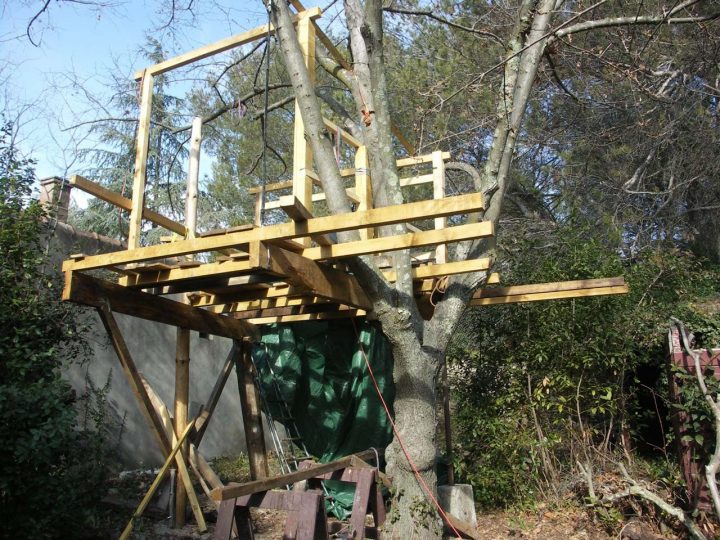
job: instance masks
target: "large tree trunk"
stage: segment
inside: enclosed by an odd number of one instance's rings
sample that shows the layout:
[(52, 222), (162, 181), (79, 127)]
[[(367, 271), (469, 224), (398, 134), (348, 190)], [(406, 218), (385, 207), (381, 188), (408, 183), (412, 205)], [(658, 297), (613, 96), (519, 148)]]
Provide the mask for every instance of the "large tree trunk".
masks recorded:
[(394, 376), (396, 391), (394, 406), (395, 420), (398, 432), (386, 452), (388, 474), (392, 480), (394, 489), (394, 506), (386, 527), (387, 533), (391, 538), (403, 539), (408, 538), (430, 539), (441, 537), (442, 523), (438, 518), (437, 510), (429, 499), (426, 489), (435, 496), (436, 490), (436, 473), (435, 469), (436, 447), (436, 376), (438, 372), (438, 359), (422, 349), (415, 333), (406, 327), (402, 329), (402, 321), (386, 321), (382, 327), (392, 343), (394, 362)]

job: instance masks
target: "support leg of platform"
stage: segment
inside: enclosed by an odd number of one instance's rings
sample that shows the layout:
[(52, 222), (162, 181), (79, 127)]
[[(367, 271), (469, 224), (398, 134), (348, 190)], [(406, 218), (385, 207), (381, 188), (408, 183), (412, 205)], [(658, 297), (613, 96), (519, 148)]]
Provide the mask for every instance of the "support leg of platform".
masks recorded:
[(242, 351), (236, 364), (236, 369), (238, 380), (238, 385), (242, 411), (243, 425), (247, 446), (251, 478), (255, 480), (269, 477), (269, 467), (267, 459), (261, 413), (260, 400), (254, 381), (250, 346), (249, 342), (243, 342)]

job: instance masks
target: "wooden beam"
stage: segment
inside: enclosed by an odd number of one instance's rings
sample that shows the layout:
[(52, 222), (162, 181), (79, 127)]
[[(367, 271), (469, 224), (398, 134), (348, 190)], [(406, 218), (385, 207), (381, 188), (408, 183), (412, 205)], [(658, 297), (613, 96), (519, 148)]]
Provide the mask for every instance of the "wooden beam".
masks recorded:
[[(445, 164), (440, 150), (432, 153), (433, 174), (433, 198), (437, 200), (445, 198), (445, 185), (446, 181), (445, 172)], [(441, 244), (436, 247), (436, 254), (435, 259), (436, 263), (441, 264), (447, 262), (448, 252), (446, 244)], [(436, 230), (443, 229), (447, 226), (447, 217), (436, 217), (434, 220), (434, 227)]]
[[(360, 146), (357, 150), (355, 156), (355, 190), (358, 196), (358, 211), (366, 211), (374, 206), (372, 191), (372, 184), (370, 175), (369, 160), (366, 146)], [(364, 240), (375, 237), (375, 230), (372, 228), (365, 228), (359, 230), (360, 238)]]
[(489, 297), (495, 297), (517, 295), (555, 292), (604, 287), (612, 287), (625, 285), (624, 277), (620, 277), (578, 280), (522, 285), (478, 289), (474, 295), (474, 298)]
[[(462, 261), (457, 261), (440, 264), (434, 264), (418, 266), (412, 269), (413, 280), (421, 280), (434, 277), (440, 277), (444, 276), (488, 270), (494, 261), (490, 258), (481, 258)], [(394, 270), (383, 272), (386, 279), (392, 283), (397, 279)]]
[(200, 446), (210, 420), (219, 400), (228, 378), (241, 351), (241, 347), (236, 339), (231, 348), (221, 369), (214, 386), (206, 402), (198, 415), (195, 423), (196, 427), (196, 431), (192, 437), (192, 441), (196, 447)]
[(243, 425), (249, 460), (251, 479), (256, 480), (267, 478), (270, 474), (269, 466), (266, 453), (259, 395), (254, 382), (253, 365), (248, 344), (243, 344), (242, 351), (236, 362), (236, 372), (242, 412)]
[[(293, 195), (289, 195), (287, 196), (281, 197), (279, 201), (281, 209), (295, 222), (302, 222), (313, 218), (312, 213)], [(326, 235), (312, 235), (310, 238), (320, 245), (331, 245), (335, 243)]]
[[(186, 429), (181, 435), (174, 447), (170, 451), (165, 462), (136, 510), (120, 536), (120, 540), (126, 540), (132, 531), (135, 519), (141, 517), (151, 500), (155, 492), (159, 486), (173, 461), (176, 455), (191, 432), (192, 424), (189, 424)], [(201, 531), (207, 530), (205, 526)]]
[(164, 298), (131, 289), (74, 272), (68, 272), (66, 276), (65, 287), (63, 291), (63, 300), (96, 307), (109, 306), (113, 311), (153, 321), (234, 339), (258, 336), (258, 331), (253, 325)]
[[(358, 211), (347, 214), (318, 217), (299, 223), (291, 222), (218, 236), (183, 240), (171, 244), (157, 245), (117, 252), (85, 257), (76, 261), (68, 260), (63, 263), (63, 270), (78, 270), (100, 268), (192, 253), (205, 252), (248, 245), (250, 242), (289, 239), (312, 235), (388, 225), (421, 219), (475, 212), (483, 209), (483, 195), (478, 192), (446, 198), (438, 201), (429, 200), (370, 209), (363, 212)], [(463, 226), (452, 227), (438, 233), (446, 232), (451, 236), (457, 236)], [(478, 230), (485, 231), (480, 236), (486, 235), (487, 231), (492, 231), (492, 225), (486, 225)], [(436, 243), (456, 241), (451, 239), (439, 239)]]
[[(205, 520), (196, 495), (187, 467), (187, 461), (181, 452), (174, 457), (177, 464), (178, 480), (183, 485), (182, 489), (186, 492), (191, 503), (191, 507), (195, 518), (200, 528), (206, 529)], [(173, 427), (173, 421), (167, 408), (162, 400), (157, 394), (147, 380), (141, 374), (140, 376), (144, 388), (148, 395), (153, 406), (155, 414), (161, 419), (165, 433), (168, 438), (171, 447), (175, 445), (178, 439)], [(167, 451), (162, 453), (167, 456)]]
[(517, 295), (499, 296), (472, 298), (469, 304), (471, 306), (478, 306), (541, 301), (588, 297), (609, 295), (626, 294), (629, 290), (627, 284), (622, 286), (593, 288), (539, 293), (529, 293)]
[(265, 313), (270, 309), (293, 307), (294, 306), (304, 306), (320, 304), (328, 304), (328, 299), (311, 296), (309, 297), (284, 297), (265, 299), (261, 299), (239, 302), (228, 302), (223, 304), (212, 306), (208, 309), (216, 313), (229, 313), (256, 312), (259, 310)]
[[(83, 177), (78, 175), (73, 175), (70, 179), (69, 184), (97, 198), (114, 205), (127, 211), (131, 211), (132, 207), (132, 200), (125, 197)], [(144, 207), (143, 206), (142, 217), (164, 228), (183, 236), (186, 234), (186, 227), (183, 225)]]
[[(281, 203), (280, 199), (275, 201), (270, 201), (265, 204), (265, 210), (271, 210), (281, 208)], [(312, 193), (311, 199), (313, 203), (322, 201), (326, 200), (326, 195), (323, 191), (316, 193)], [(346, 189), (346, 194), (351, 201), (358, 202), (358, 196), (353, 188)]]
[[(398, 168), (402, 168), (432, 162), (432, 153), (426, 155), (399, 159), (395, 162)], [(421, 176), (417, 176), (406, 178), (400, 180), (401, 187), (412, 185), (417, 185), (432, 182), (432, 174)], [(285, 181), (268, 184), (264, 187), (266, 192), (292, 188), (292, 181)], [(354, 168), (340, 169), (340, 176), (347, 177), (355, 176), (356, 172)], [(247, 189), (249, 194), (256, 194), (261, 192), (262, 188), (258, 186)], [(446, 161), (450, 159), (450, 152), (441, 152), (442, 159)], [(317, 185), (321, 186), (319, 179), (314, 179)]]
[[(157, 75), (189, 64), (208, 57), (246, 44), (266, 37), (268, 33), (268, 25), (264, 25), (245, 32), (218, 41), (212, 44), (206, 45), (154, 65), (147, 67), (146, 71), (153, 75)], [(312, 8), (304, 12), (300, 13), (293, 17), (294, 22), (303, 17), (318, 18), (322, 13), (320, 8)], [(141, 80), (143, 72), (139, 71), (135, 73), (135, 80)], [(269, 30), (271, 34), (275, 32), (274, 28), (271, 24)]]
[(341, 139), (345, 142), (358, 149), (363, 144), (358, 139), (345, 130), (341, 128), (336, 124), (327, 118), (323, 118), (323, 122), (330, 132), (334, 134), (339, 133)]
[(138, 273), (121, 277), (119, 283), (123, 286), (134, 288), (144, 288), (171, 283), (178, 283), (189, 280), (208, 278), (220, 278), (234, 276), (252, 271), (254, 266), (251, 260), (224, 260), (224, 261), (200, 264), (194, 267), (186, 267), (178, 266), (165, 269), (149, 270), (137, 269)]
[(354, 308), (350, 308), (346, 306), (339, 306), (336, 311), (325, 311), (323, 312), (292, 315), (262, 316), (247, 321), (257, 325), (264, 324), (284, 323), (305, 321), (314, 320), (328, 320), (345, 318), (366, 316), (368, 314), (363, 310), (359, 310)]
[(361, 459), (368, 459), (375, 456), (374, 450), (368, 450), (353, 456), (348, 456), (328, 463), (315, 465), (309, 467), (298, 471), (261, 480), (253, 481), (241, 484), (230, 484), (221, 489), (215, 489), (210, 493), (213, 500), (220, 501), (227, 500), (259, 492), (287, 486), (323, 474), (346, 468), (352, 465), (354, 456)]
[[(433, 162), (433, 154), (426, 154), (426, 155), (403, 158), (397, 160), (396, 163), (397, 168), (402, 168), (410, 166)], [(450, 159), (451, 156), (449, 152), (442, 152), (441, 155), (442, 159), (446, 161)]]
[[(312, 180), (308, 174), (313, 168), (313, 158), (311, 146), (305, 138), (305, 126), (299, 101), (295, 99), (294, 115), (293, 156), (293, 182), (292, 193), (300, 202), (306, 208), (311, 212), (313, 207), (312, 194)], [(297, 39), (304, 58), (305, 65), (309, 75), (311, 87), (309, 91), (314, 93), (316, 60), (315, 55), (315, 29), (310, 18), (304, 16), (299, 18), (297, 25)], [(304, 238), (300, 241), (306, 246), (310, 246), (310, 238)]]
[(96, 305), (98, 314), (106, 330), (124, 373), (141, 411), (157, 440), (163, 454), (167, 455), (171, 449), (171, 443), (165, 431), (163, 421), (157, 413), (144, 385), (125, 340), (110, 307), (107, 303), (100, 302)]
[(130, 214), (128, 240), (127, 245), (130, 250), (139, 246), (142, 229), (142, 218), (144, 206), (144, 201), (147, 166), (147, 159), (149, 151), (150, 125), (152, 110), (153, 83), (154, 79), (153, 74), (145, 70), (141, 77), (141, 98), (136, 143), (136, 152), (134, 168), (132, 199)]
[(300, 305), (293, 305), (285, 307), (259, 309), (233, 312), (233, 317), (243, 320), (272, 317), (283, 317), (301, 315), (314, 315), (320, 313), (334, 313), (354, 309), (347, 306), (340, 306), (336, 303), (330, 302), (317, 302), (313, 303), (304, 303)]
[(307, 288), (313, 295), (351, 306), (366, 309), (372, 309), (372, 304), (363, 290), (353, 276), (341, 271), (319, 264), (300, 255), (271, 246), (265, 246), (265, 249), (261, 248), (259, 266), (268, 271), (286, 277), (287, 281), (296, 286)]
[(340, 258), (362, 255), (374, 254), (389, 251), (436, 245), (442, 243), (447, 243), (492, 236), (494, 231), (492, 222), (482, 222), (456, 226), (441, 230), (431, 230), (414, 233), (349, 242), (330, 246), (322, 246), (305, 249), (302, 253), (304, 257), (314, 260), (320, 260)]

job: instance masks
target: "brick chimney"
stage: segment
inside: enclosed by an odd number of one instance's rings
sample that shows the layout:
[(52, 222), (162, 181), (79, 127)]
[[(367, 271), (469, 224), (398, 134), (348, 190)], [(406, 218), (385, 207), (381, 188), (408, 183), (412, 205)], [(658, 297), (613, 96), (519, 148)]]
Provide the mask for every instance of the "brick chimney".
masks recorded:
[(68, 213), (70, 198), (71, 185), (66, 181), (59, 177), (53, 177), (45, 178), (40, 181), (40, 203), (44, 205), (51, 214), (51, 217), (56, 217), (59, 222), (66, 222), (68, 217)]

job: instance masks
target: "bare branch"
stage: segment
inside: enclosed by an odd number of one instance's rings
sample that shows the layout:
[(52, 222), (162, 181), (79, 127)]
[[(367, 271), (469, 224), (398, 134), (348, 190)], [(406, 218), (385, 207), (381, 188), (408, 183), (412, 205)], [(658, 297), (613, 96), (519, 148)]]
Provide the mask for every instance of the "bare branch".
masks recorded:
[(471, 27), (464, 26), (439, 16), (430, 10), (415, 10), (400, 8), (391, 5), (383, 8), (384, 11), (392, 13), (419, 16), (424, 16), (437, 21), (450, 27), (466, 32), (474, 34), (478, 36), (492, 40), (504, 47), (506, 45), (501, 38), (492, 32), (481, 30)]

